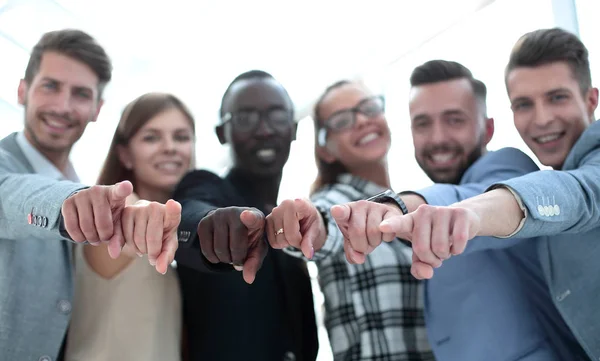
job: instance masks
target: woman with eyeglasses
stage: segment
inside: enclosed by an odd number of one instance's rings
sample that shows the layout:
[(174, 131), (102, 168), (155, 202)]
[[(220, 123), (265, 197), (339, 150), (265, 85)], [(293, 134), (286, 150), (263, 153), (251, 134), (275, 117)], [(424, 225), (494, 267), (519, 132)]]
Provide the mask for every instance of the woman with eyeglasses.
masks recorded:
[[(314, 106), (315, 152), (318, 174), (311, 190), (311, 201), (299, 199), (283, 201), (267, 218), (269, 242), (273, 248), (282, 248), (290, 254), (314, 260), (318, 266), (320, 283), (325, 299), (325, 322), (335, 360), (434, 360), (427, 338), (423, 316), (423, 286), (410, 275), (411, 250), (401, 242), (384, 243), (367, 255), (364, 264), (354, 264), (346, 260), (344, 238), (328, 210), (334, 205), (368, 198), (390, 188), (387, 157), (391, 142), (390, 131), (384, 113), (384, 98), (373, 94), (361, 84), (349, 81), (340, 81), (327, 88)], [(312, 244), (303, 242), (302, 238), (311, 238), (317, 240)]]

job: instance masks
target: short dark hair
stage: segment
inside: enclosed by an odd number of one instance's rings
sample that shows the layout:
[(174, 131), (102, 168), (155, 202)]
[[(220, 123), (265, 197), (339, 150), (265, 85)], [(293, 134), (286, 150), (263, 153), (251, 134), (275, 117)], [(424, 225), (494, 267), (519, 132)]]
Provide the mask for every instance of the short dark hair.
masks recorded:
[(513, 47), (505, 73), (506, 78), (509, 72), (519, 67), (535, 67), (556, 62), (566, 62), (570, 68), (574, 77), (578, 82), (582, 93), (587, 92), (591, 87), (591, 74), (587, 48), (576, 35), (559, 28), (552, 28), (548, 29), (541, 29), (530, 32), (522, 36)]
[(412, 73), (410, 79), (410, 83), (412, 87), (459, 79), (467, 79), (471, 85), (474, 94), (483, 107), (485, 113), (486, 105), (487, 89), (485, 84), (481, 81), (475, 78), (470, 70), (460, 63), (454, 61), (438, 60), (429, 61), (415, 68)]
[[(220, 119), (224, 117), (225, 113), (223, 109), (223, 106), (227, 97), (229, 94), (231, 89), (237, 82), (245, 80), (254, 79), (272, 79), (276, 81), (275, 77), (269, 73), (265, 71), (259, 70), (251, 70), (243, 73), (235, 77), (230, 84), (229, 84), (222, 97), (221, 102), (219, 109), (219, 113)], [(291, 107), (292, 115), (294, 111), (292, 100), (288, 93), (286, 89), (282, 86), (283, 89), (289, 101)]]
[(30, 85), (35, 76), (39, 71), (43, 54), (47, 52), (56, 52), (72, 58), (89, 66), (99, 79), (98, 85), (99, 97), (101, 96), (105, 87), (112, 77), (112, 64), (110, 59), (105, 51), (92, 36), (80, 30), (74, 29), (64, 29), (45, 33), (33, 48), (26, 68), (24, 80)]

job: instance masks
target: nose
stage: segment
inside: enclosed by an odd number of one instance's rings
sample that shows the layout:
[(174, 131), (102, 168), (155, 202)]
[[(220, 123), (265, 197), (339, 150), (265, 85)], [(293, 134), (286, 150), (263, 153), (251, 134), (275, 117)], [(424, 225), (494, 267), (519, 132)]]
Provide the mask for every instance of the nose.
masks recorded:
[(355, 113), (355, 124), (354, 126), (359, 129), (371, 123), (373, 119), (361, 113)]
[(442, 122), (433, 122), (431, 129), (431, 133), (429, 137), (430, 142), (433, 144), (440, 144), (445, 143), (446, 139), (446, 132), (444, 128), (441, 123)]
[(170, 137), (165, 137), (163, 143), (163, 150), (164, 152), (169, 154), (176, 153), (175, 141)]
[(56, 99), (54, 106), (55, 106), (55, 111), (60, 114), (65, 114), (70, 112), (72, 108), (71, 100), (71, 96), (69, 92), (63, 90), (58, 93)]
[(535, 109), (533, 117), (533, 121), (535, 125), (541, 128), (544, 128), (551, 124), (554, 119), (553, 115), (550, 108), (542, 104), (535, 107)]
[(255, 132), (255, 136), (266, 138), (271, 136), (275, 133), (274, 130), (269, 123), (265, 117), (261, 117), (257, 128)]

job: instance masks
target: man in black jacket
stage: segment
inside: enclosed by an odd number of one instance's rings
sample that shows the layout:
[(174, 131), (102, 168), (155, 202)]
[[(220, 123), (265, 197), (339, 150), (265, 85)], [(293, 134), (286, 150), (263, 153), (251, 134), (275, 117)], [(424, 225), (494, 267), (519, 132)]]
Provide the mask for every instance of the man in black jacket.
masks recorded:
[[(174, 198), (182, 204), (182, 219), (179, 231), (189, 232), (191, 238), (179, 247), (176, 257), (184, 301), (184, 319), (187, 330), (190, 360), (259, 360), (263, 361), (298, 360), (315, 361), (318, 349), (317, 333), (310, 281), (305, 263), (278, 250), (266, 249), (265, 232), (265, 217), (276, 204), (283, 168), (288, 159), (291, 143), (295, 139), (296, 127), (293, 116), (293, 104), (286, 90), (268, 73), (254, 70), (243, 74), (234, 79), (223, 96), (220, 112), (221, 124), (217, 126), (216, 132), (221, 143), (231, 145), (234, 165), (225, 179), (203, 169), (188, 173), (176, 189)], [(260, 277), (255, 276), (260, 268)]]

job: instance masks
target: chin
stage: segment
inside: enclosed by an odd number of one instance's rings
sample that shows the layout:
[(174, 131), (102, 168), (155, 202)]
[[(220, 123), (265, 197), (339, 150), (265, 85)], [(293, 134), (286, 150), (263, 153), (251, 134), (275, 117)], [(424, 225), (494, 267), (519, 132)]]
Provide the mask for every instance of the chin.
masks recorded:
[(250, 173), (256, 175), (256, 176), (265, 177), (275, 176), (281, 174), (283, 170), (282, 166), (276, 163), (271, 164), (273, 165), (268, 165), (260, 164), (262, 165), (257, 165), (249, 169), (248, 169)]

